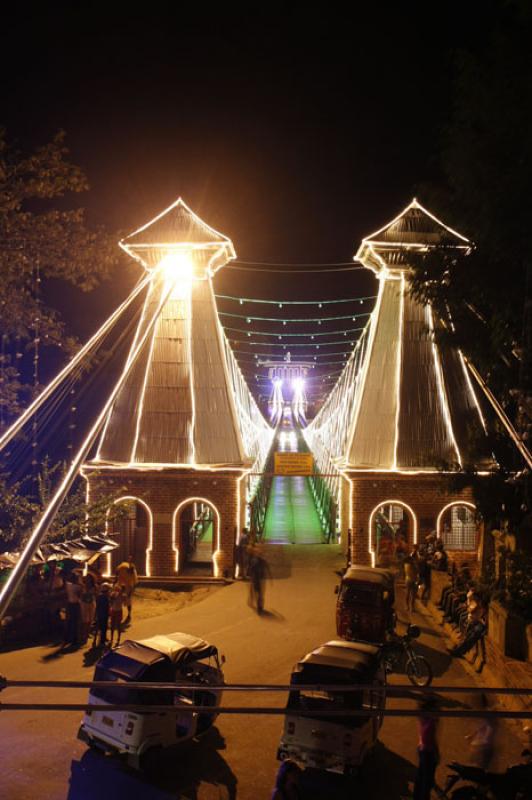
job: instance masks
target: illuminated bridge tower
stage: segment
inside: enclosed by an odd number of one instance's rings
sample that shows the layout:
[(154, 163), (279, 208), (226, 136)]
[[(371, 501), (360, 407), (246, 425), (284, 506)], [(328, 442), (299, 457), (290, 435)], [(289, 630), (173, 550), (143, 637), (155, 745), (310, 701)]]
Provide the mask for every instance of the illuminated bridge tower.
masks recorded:
[(246, 478), (254, 462), (271, 442), (271, 432), (248, 391), (219, 324), (211, 279), (215, 272), (236, 255), (231, 241), (204, 223), (180, 199), (163, 213), (124, 239), (119, 245), (153, 275), (131, 351), (154, 315), (158, 318), (140, 356), (131, 367), (126, 381), (106, 420), (95, 459), (83, 467), (91, 500), (100, 495), (116, 495), (116, 502), (128, 505), (125, 518), (116, 523), (123, 544), (118, 557), (133, 553), (139, 573), (154, 576), (208, 574), (220, 577), (232, 574), (235, 538), (244, 523)]
[(437, 321), (430, 306), (421, 304), (409, 294), (409, 255), (439, 245), (468, 250), (471, 244), (462, 236), (445, 225), (414, 201), (399, 217), (363, 241), (356, 255), (357, 260), (376, 273), (380, 286), (362, 371), (358, 402), (353, 414), (346, 456), (346, 474), (352, 482), (352, 508), (356, 558), (386, 558), (387, 522), (405, 531), (412, 542), (421, 540), (434, 529), (443, 535), (450, 552), (476, 551), (478, 542), (470, 493), (449, 496), (447, 478), (441, 474), (441, 466), (461, 467), (466, 456), (468, 436), (472, 426), (483, 426), (482, 414), (461, 352), (438, 348), (433, 336)]
[[(476, 558), (479, 538), (470, 491), (450, 494), (448, 477), (442, 471), (443, 464), (454, 471), (467, 461), (467, 445), (471, 431), (485, 425), (462, 353), (438, 347), (432, 334), (439, 323), (429, 305), (422, 305), (409, 294), (410, 255), (441, 245), (468, 251), (471, 243), (441, 222), (414, 200), (395, 220), (363, 240), (355, 258), (375, 273), (379, 283), (378, 299), (369, 324), (335, 388), (305, 434), (311, 448), (316, 453), (321, 472), (338, 473), (342, 534), (355, 562), (385, 563), (396, 531), (400, 528), (410, 543), (421, 541), (435, 529), (443, 537), (450, 554), (470, 560)], [(344, 533), (351, 529), (349, 545)]]

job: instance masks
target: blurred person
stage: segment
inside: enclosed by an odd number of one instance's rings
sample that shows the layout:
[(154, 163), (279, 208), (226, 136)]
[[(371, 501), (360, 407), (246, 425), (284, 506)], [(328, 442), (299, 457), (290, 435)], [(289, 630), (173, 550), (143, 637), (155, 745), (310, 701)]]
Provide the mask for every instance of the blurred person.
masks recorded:
[(267, 579), (271, 579), (271, 572), (268, 563), (261, 554), (257, 546), (251, 549), (248, 567), (248, 575), (250, 583), (249, 605), (255, 608), (259, 615), (264, 612), (265, 585)]
[(415, 601), (418, 583), (418, 566), (416, 558), (411, 554), (407, 556), (404, 562), (405, 588), (405, 599), (407, 611), (412, 612), (415, 610)]
[(65, 644), (75, 648), (79, 646), (80, 624), (80, 607), (82, 588), (79, 583), (78, 578), (75, 572), (71, 572), (67, 578), (65, 584), (67, 598), (66, 617)]
[(302, 771), (296, 762), (291, 759), (286, 759), (281, 763), (276, 777), (276, 781), (271, 800), (299, 800), (302, 796), (300, 786), (300, 778)]
[[(497, 727), (497, 719), (492, 717), (486, 717), (481, 719), (473, 733), (466, 735), (466, 739), (470, 744), (471, 760), (473, 765), (487, 771), (489, 770), (493, 757), (494, 751), (494, 743)], [(486, 696), (483, 692), (480, 696), (480, 708), (486, 710), (489, 708), (488, 701)]]
[(413, 789), (413, 800), (430, 800), (432, 790), (435, 785), (435, 773), (439, 758), (439, 750), (437, 738), (439, 721), (437, 717), (431, 716), (430, 712), (438, 711), (438, 703), (435, 697), (427, 695), (419, 702), (420, 714), (418, 721), (419, 738), (418, 743), (418, 753), (419, 761)]

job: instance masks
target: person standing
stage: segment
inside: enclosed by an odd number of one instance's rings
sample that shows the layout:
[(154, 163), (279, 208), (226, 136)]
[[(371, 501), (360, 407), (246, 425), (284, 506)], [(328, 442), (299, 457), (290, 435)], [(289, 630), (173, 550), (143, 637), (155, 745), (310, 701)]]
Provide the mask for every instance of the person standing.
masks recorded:
[(109, 612), (110, 634), (110, 646), (112, 649), (115, 632), (117, 636), (116, 646), (118, 646), (120, 642), (122, 620), (123, 614), (123, 609), (125, 598), (123, 586), (118, 583), (115, 583), (109, 595)]
[(406, 608), (411, 614), (415, 609), (415, 601), (418, 584), (418, 565), (414, 553), (411, 553), (404, 561), (405, 588), (406, 598)]
[(81, 618), (81, 640), (84, 644), (89, 637), (91, 626), (95, 618), (96, 600), (96, 584), (93, 576), (90, 572), (82, 578), (81, 606), (80, 604)]
[(138, 581), (138, 577), (136, 568), (132, 555), (128, 555), (128, 560), (119, 564), (116, 571), (116, 582), (122, 586), (124, 590), (125, 599), (125, 603), (127, 607), (127, 616), (123, 624), (130, 622), (132, 613), (132, 599), (134, 591)]
[(103, 582), (100, 587), (100, 591), (97, 596), (96, 605), (96, 626), (93, 643), (93, 647), (97, 647), (99, 637), (99, 646), (103, 648), (106, 644), (108, 622), (110, 609), (109, 596), (109, 592), (110, 586), (108, 582)]
[(413, 800), (430, 800), (432, 790), (435, 785), (435, 772), (439, 759), (439, 751), (437, 739), (438, 719), (427, 712), (435, 712), (438, 707), (436, 699), (429, 696), (420, 701), (419, 705), (421, 712), (418, 722), (419, 739), (418, 744), (418, 752), (419, 762), (414, 784)]
[(82, 589), (78, 581), (78, 576), (72, 571), (66, 581), (65, 585), (67, 597), (66, 622), (65, 644), (75, 648), (79, 646), (80, 610), (80, 605)]

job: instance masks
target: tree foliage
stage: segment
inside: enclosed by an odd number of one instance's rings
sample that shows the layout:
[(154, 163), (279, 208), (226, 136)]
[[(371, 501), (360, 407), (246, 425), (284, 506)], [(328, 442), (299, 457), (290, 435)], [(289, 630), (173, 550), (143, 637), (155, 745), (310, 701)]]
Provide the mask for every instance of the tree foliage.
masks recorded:
[(69, 196), (88, 190), (88, 182), (81, 169), (69, 161), (64, 132), (57, 133), (51, 141), (28, 155), (23, 155), (9, 144), (5, 130), (0, 129), (0, 333), (2, 337), (2, 374), (0, 378), (0, 402), (5, 412), (15, 413), (19, 408), (23, 386), (20, 374), (20, 360), (26, 347), (37, 335), (41, 344), (68, 349), (74, 346), (74, 340), (67, 337), (59, 313), (44, 302), (42, 289), (47, 279), (59, 279), (88, 292), (108, 275), (118, 256), (115, 241), (101, 229), (89, 229), (83, 208), (67, 208)]
[(530, 93), (532, 82), (532, 51), (529, 44), (532, 33), (532, 16), (530, 6), (524, 3), (500, 1), (491, 11), (491, 28), (473, 48), (456, 52), (453, 106), (449, 123), (442, 135), (438, 178), (420, 190), (443, 219), (471, 240), (475, 247), (469, 256), (461, 257), (444, 248), (417, 262), (413, 287), (418, 296), (430, 301), (444, 319), (450, 311), (454, 325), (443, 337), (462, 348), (474, 361), (500, 396), (508, 398), (508, 390), (518, 385), (523, 327), (523, 302), (526, 292), (526, 273), (530, 263), (530, 205), (528, 198), (532, 181), (532, 105)]

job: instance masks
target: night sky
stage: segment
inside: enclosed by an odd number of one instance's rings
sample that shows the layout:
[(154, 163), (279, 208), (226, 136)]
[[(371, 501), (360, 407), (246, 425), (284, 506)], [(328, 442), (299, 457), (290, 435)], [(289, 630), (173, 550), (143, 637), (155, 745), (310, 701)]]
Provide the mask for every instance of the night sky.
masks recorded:
[[(181, 196), (207, 222), (232, 238), (239, 258), (263, 262), (329, 263), (350, 261), (362, 237), (384, 224), (401, 210), (424, 183), (437, 177), (440, 140), (452, 106), (453, 58), (457, 49), (482, 47), (484, 32), (496, 23), (495, 3), (433, 3), (408, 2), (400, 4), (377, 3), (371, 9), (336, 5), (268, 4), (263, 10), (237, 11), (233, 8), (157, 3), (140, 6), (84, 4), (82, 8), (27, 5), (14, 12), (0, 34), (0, 60), (3, 79), (1, 117), (11, 139), (26, 149), (44, 142), (59, 128), (65, 129), (73, 160), (85, 169), (91, 184), (90, 194), (73, 200), (87, 207), (90, 221), (127, 234)], [(216, 292), (256, 297), (313, 299), (356, 296), (375, 292), (373, 277), (362, 272), (304, 275), (227, 271), (216, 279)], [(68, 320), (84, 339), (122, 298), (136, 275), (134, 271), (113, 276), (112, 282), (89, 298), (64, 290), (57, 298)]]

